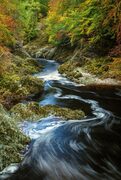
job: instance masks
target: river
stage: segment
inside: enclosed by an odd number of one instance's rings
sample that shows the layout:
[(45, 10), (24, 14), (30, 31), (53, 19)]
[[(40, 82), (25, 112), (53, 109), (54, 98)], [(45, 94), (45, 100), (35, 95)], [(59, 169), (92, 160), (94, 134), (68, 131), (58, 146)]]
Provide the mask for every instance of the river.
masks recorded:
[(82, 109), (86, 115), (83, 119), (77, 120), (74, 119), (67, 121), (59, 117), (50, 116), (36, 122), (25, 122), (20, 125), (20, 127), (24, 133), (32, 139), (31, 143), (23, 161), (21, 163), (19, 168), (12, 177), (7, 179), (14, 180), (121, 180), (121, 90), (117, 88), (114, 92), (111, 88), (107, 89), (98, 89), (92, 90), (83, 85), (79, 85), (71, 81), (59, 74), (58, 69), (59, 64), (56, 61), (41, 59), (37, 61), (43, 65), (43, 72), (34, 75), (44, 80), (44, 94), (39, 98), (37, 100), (41, 106), (50, 105), (57, 105), (61, 107), (67, 107), (73, 109)]

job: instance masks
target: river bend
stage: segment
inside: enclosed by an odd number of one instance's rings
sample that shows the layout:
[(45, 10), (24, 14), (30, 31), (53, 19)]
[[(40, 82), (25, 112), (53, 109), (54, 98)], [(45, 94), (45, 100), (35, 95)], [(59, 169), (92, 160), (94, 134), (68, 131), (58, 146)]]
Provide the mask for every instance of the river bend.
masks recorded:
[(121, 180), (121, 90), (118, 89), (114, 91), (110, 89), (102, 90), (96, 89), (92, 90), (83, 85), (78, 85), (59, 74), (58, 69), (59, 64), (54, 61), (42, 59), (37, 59), (43, 66), (43, 72), (34, 75), (44, 80), (44, 92), (41, 98), (37, 99), (37, 100), (41, 106), (50, 105), (57, 105), (61, 107), (67, 107), (73, 109), (82, 109), (86, 115), (83, 119), (74, 119), (67, 121), (59, 117), (50, 116), (36, 122), (25, 122), (19, 126), (24, 133), (32, 139), (32, 141), (23, 161), (18, 170), (9, 180), (82, 180)]

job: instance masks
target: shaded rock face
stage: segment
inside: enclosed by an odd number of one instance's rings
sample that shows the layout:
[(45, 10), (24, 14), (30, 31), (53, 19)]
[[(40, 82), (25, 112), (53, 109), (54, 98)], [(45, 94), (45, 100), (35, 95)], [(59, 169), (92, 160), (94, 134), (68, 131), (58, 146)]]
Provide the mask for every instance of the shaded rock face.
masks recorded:
[(46, 47), (41, 48), (35, 53), (35, 57), (38, 58), (45, 58), (52, 59), (55, 54), (57, 48), (55, 47), (51, 48), (48, 46)]
[(33, 57), (37, 58), (41, 58), (52, 59), (54, 56), (56, 52), (57, 48), (58, 47), (54, 47), (47, 45), (49, 46), (39, 47), (35, 46), (37, 45), (28, 45), (26, 46), (25, 47), (26, 51)]

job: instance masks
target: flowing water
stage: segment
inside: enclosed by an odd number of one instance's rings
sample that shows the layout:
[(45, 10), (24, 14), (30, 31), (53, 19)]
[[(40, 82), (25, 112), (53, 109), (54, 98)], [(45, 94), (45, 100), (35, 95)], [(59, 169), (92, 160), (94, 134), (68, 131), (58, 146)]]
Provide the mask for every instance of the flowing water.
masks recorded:
[(86, 115), (83, 119), (65, 121), (63, 118), (51, 116), (44, 118), (37, 122), (25, 122), (19, 126), (25, 134), (29, 136), (32, 140), (24, 159), (16, 173), (9, 179), (12, 180), (121, 180), (121, 90), (119, 89), (114, 91), (110, 89), (104, 90), (91, 90), (82, 85), (78, 85), (61, 76), (57, 71), (58, 63), (54, 61), (40, 59), (39, 61), (44, 67), (42, 72), (36, 75), (39, 78), (43, 79), (44, 83), (44, 92), (42, 96), (38, 101), (41, 106), (50, 105), (57, 105), (61, 107), (67, 107), (73, 109), (82, 109)]

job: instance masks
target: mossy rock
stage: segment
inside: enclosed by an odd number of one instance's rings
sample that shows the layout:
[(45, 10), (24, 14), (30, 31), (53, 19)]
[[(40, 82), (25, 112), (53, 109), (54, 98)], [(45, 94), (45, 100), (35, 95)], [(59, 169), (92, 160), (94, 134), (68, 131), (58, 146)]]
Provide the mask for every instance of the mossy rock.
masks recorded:
[(56, 106), (49, 106), (51, 107), (47, 106), (47, 110), (49, 110), (53, 115), (58, 116), (66, 120), (67, 120), (82, 119), (85, 115), (83, 111), (81, 110), (73, 110), (69, 108), (63, 108)]
[[(9, 68), (5, 71), (4, 70), (4, 74), (8, 73), (9, 74), (14, 74), (23, 75), (32, 74), (37, 72), (41, 70), (42, 67), (35, 59), (27, 57), (28, 58), (22, 58), (19, 56), (11, 55), (9, 64)], [(5, 69), (6, 64), (8, 64), (7, 56), (4, 60), (4, 63), (1, 64), (1, 68), (3, 69)], [(0, 74), (2, 73), (3, 74), (1, 71)], [(3, 65), (3, 68), (2, 67)]]
[(74, 80), (72, 79), (78, 79), (83, 76), (81, 72), (77, 70), (79, 69), (77, 68), (81, 65), (79, 64), (81, 63), (72, 61), (68, 61), (59, 66), (59, 69), (58, 69), (61, 74), (63, 74), (70, 79)]
[(120, 57), (118, 58), (114, 58), (112, 59), (112, 63), (109, 64), (109, 70), (104, 74), (104, 78), (111, 77), (109, 78), (114, 78), (120, 81), (121, 81), (121, 58)]
[(97, 57), (99, 58), (94, 58), (89, 61), (85, 62), (85, 64), (84, 68), (89, 72), (93, 74), (95, 74), (99, 76), (100, 77), (104, 75), (109, 69), (109, 66), (112, 62), (112, 58), (108, 57), (99, 57), (101, 58)]
[(8, 108), (9, 108), (15, 104), (16, 104), (22, 100), (26, 99), (29, 95), (31, 95), (35, 94), (35, 95), (39, 93), (40, 95), (43, 91), (43, 84), (42, 80), (41, 80), (36, 77), (29, 75), (24, 76), (20, 77), (16, 74), (11, 76), (6, 75), (3, 77), (0, 83), (1, 88), (0, 91), (0, 102)]
[(6, 113), (5, 109), (1, 103), (0, 105), (0, 114), (6, 114)]
[[(13, 117), (17, 120), (16, 121), (26, 120), (30, 120), (30, 121), (34, 120), (38, 120), (41, 116), (39, 113), (39, 105), (37, 103), (33, 102), (26, 104), (20, 103), (12, 107), (12, 110), (11, 108), (10, 112), (12, 116)], [(44, 111), (42, 114), (42, 117), (44, 117)]]
[[(0, 103), (1, 103), (6, 107), (9, 109), (10, 108), (22, 100), (26, 99), (29, 95), (37, 94), (40, 93), (40, 95), (43, 91), (43, 85), (42, 80), (41, 80), (36, 77), (32, 76), (32, 74), (37, 72), (41, 70), (41, 66), (35, 60), (31, 58), (22, 58), (18, 56), (11, 55), (11, 60), (9, 64), (9, 69), (3, 73), (0, 74)], [(6, 58), (5, 61), (7, 61)]]
[(43, 91), (43, 84), (42, 80), (39, 79), (39, 78), (32, 76), (29, 75), (27, 76), (22, 77), (21, 82), (22, 86), (27, 88), (27, 89), (30, 95), (30, 93), (35, 93), (36, 94)]
[(84, 112), (80, 110), (73, 110), (69, 108), (62, 108), (54, 105), (54, 106), (49, 105), (42, 107), (44, 106), (39, 106), (39, 104), (35, 102), (33, 102), (26, 104), (21, 104), (23, 103), (18, 104), (11, 109), (10, 112), (14, 118), (18, 120), (18, 121), (23, 120), (30, 120), (30, 121), (34, 120), (38, 120), (44, 117), (46, 117), (50, 115), (58, 116), (67, 120), (72, 119), (80, 119), (85, 116)]
[(19, 162), (21, 159), (20, 152), (25, 146), (28, 143), (29, 139), (30, 138), (28, 138), (22, 134), (22, 133), (18, 128), (16, 124), (16, 122), (14, 118), (11, 118), (10, 114), (7, 112), (6, 111), (0, 103), (0, 170), (1, 170), (10, 164), (15, 162)]
[(38, 64), (36, 60), (31, 58), (27, 58), (23, 59), (19, 57), (16, 57), (14, 61), (14, 64), (16, 64), (16, 67), (14, 69), (18, 74), (22, 75), (23, 74), (27, 74), (25, 75), (36, 73), (42, 69), (42, 67), (39, 63)]

